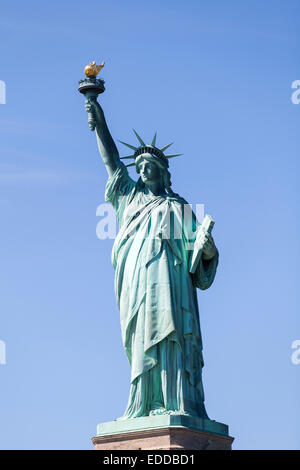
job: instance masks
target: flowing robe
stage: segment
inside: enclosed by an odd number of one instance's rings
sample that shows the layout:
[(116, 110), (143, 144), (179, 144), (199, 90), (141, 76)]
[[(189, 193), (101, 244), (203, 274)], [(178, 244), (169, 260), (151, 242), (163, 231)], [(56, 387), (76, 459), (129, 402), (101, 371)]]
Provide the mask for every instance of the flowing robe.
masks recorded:
[[(136, 182), (129, 177), (126, 167), (122, 163), (107, 181), (105, 199), (111, 202), (117, 213), (119, 231), (114, 243), (112, 254), (112, 261), (115, 271), (115, 291), (120, 314), (122, 340), (131, 368), (131, 385), (128, 405), (124, 415), (124, 419), (153, 414), (175, 413), (206, 417), (202, 379), (203, 357), (196, 288), (207, 289), (213, 282), (218, 262), (218, 253), (209, 261), (200, 260), (195, 273), (190, 275), (189, 268), (192, 254), (191, 245), (195, 240), (198, 223), (188, 204), (178, 196), (148, 196), (140, 181)], [(186, 209), (189, 209), (191, 217), (186, 217)]]

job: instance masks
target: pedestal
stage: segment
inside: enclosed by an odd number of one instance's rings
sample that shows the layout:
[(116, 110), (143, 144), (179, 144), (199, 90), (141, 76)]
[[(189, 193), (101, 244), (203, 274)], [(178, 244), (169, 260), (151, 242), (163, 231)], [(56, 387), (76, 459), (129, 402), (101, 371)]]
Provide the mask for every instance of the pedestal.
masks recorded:
[(125, 421), (116, 421), (99, 424), (97, 428), (97, 436), (92, 439), (95, 450), (184, 450), (231, 450), (231, 446), (234, 439), (228, 435), (228, 426), (211, 420), (191, 417), (183, 415), (162, 415), (130, 419)]

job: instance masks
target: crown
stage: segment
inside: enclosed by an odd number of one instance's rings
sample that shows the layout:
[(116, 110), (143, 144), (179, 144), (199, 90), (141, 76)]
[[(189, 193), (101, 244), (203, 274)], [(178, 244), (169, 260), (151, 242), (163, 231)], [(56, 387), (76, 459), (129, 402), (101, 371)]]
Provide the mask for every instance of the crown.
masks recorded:
[[(164, 166), (169, 167), (168, 159), (171, 158), (183, 155), (184, 154), (178, 154), (164, 155), (164, 151), (171, 146), (173, 142), (161, 148), (156, 147), (156, 142), (157, 132), (154, 136), (150, 145), (145, 143), (134, 129), (133, 130), (138, 140), (141, 145), (138, 147), (128, 144), (122, 141), (118, 141), (129, 148), (135, 152), (131, 155), (120, 158), (123, 159), (132, 159), (136, 160), (138, 156), (145, 153), (149, 153), (158, 159)], [(126, 165), (128, 167), (133, 166), (137, 163), (134, 162)]]

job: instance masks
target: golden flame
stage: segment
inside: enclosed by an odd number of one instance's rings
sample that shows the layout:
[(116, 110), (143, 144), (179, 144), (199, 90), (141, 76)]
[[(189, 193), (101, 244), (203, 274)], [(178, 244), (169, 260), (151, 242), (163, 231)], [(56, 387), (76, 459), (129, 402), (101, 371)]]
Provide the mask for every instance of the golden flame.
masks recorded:
[(85, 67), (84, 72), (87, 77), (96, 77), (104, 66), (105, 64), (104, 60), (100, 65), (96, 65), (96, 63), (97, 62), (93, 61)]

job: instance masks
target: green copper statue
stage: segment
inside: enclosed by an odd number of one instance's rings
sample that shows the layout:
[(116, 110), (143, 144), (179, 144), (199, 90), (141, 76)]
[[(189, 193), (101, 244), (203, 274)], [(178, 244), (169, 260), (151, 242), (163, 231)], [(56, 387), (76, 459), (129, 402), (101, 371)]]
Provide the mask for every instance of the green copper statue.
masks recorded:
[[(121, 420), (152, 415), (186, 415), (203, 418), (208, 418), (205, 408), (202, 381), (203, 357), (196, 288), (207, 289), (213, 283), (218, 263), (218, 252), (208, 229), (203, 232), (198, 257), (196, 251), (201, 227), (186, 201), (172, 191), (169, 168), (169, 158), (176, 155), (167, 156), (163, 153), (169, 145), (159, 149), (156, 145), (156, 135), (148, 146), (137, 134), (138, 146), (127, 145), (133, 152), (134, 164), (139, 177), (136, 182), (130, 177), (108, 129), (102, 109), (96, 99), (97, 93), (86, 96), (86, 109), (89, 114), (89, 126), (96, 131), (98, 147), (109, 176), (104, 196), (115, 208), (120, 229), (113, 245), (112, 260), (115, 271), (115, 288), (117, 301), (120, 312), (122, 340), (131, 368), (131, 387), (127, 408)], [(188, 209), (190, 217), (182, 216)]]

